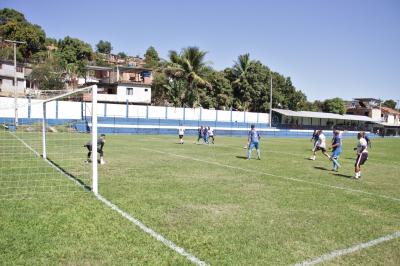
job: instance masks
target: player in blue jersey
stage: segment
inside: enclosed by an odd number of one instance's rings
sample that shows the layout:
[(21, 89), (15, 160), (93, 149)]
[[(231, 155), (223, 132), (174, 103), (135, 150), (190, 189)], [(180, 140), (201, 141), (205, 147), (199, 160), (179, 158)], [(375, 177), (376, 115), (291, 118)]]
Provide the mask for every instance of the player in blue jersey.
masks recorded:
[(342, 138), (339, 130), (335, 130), (333, 133), (332, 146), (331, 145), (332, 149), (331, 159), (333, 162), (333, 171), (338, 171), (338, 159), (340, 155), (342, 152)]
[(208, 135), (209, 137), (208, 133), (208, 129), (207, 126), (204, 126), (203, 129), (203, 139), (206, 144), (209, 144), (208, 139)]
[(362, 132), (364, 140), (365, 139), (367, 143), (367, 145), (370, 149), (372, 145), (370, 138), (369, 138), (367, 133), (366, 132)]
[(254, 125), (251, 125), (251, 129), (248, 133), (248, 145), (247, 160), (249, 160), (251, 159), (251, 155), (253, 148), (255, 148), (257, 152), (258, 160), (260, 160), (261, 159), (259, 145), (260, 136), (258, 132), (256, 130)]

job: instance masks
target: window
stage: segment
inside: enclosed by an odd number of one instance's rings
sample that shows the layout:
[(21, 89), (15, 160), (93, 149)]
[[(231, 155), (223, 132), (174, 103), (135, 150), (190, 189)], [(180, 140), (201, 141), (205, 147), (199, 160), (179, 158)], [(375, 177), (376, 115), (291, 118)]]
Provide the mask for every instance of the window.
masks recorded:
[(126, 88), (126, 95), (133, 95), (133, 88)]
[(16, 71), (22, 73), (23, 72), (23, 68), (18, 66), (16, 67)]

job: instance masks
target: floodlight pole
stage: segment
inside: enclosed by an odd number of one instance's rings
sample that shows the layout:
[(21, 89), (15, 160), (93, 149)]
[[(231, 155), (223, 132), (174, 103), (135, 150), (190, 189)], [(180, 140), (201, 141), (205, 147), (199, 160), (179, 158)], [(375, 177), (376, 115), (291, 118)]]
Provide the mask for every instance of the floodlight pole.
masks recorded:
[(26, 42), (17, 41), (13, 40), (3, 40), (6, 42), (11, 43), (13, 44), (14, 56), (14, 109), (15, 113), (14, 122), (15, 126), (18, 126), (18, 114), (17, 97), (17, 90), (18, 86), (17, 79), (17, 71), (16, 52), (16, 48), (17, 44), (25, 44)]
[(272, 128), (272, 73), (271, 71), (270, 84), (270, 103), (269, 118), (270, 128)]
[(98, 193), (98, 176), (97, 145), (97, 85), (93, 85), (92, 90), (92, 190), (95, 195), (99, 194)]

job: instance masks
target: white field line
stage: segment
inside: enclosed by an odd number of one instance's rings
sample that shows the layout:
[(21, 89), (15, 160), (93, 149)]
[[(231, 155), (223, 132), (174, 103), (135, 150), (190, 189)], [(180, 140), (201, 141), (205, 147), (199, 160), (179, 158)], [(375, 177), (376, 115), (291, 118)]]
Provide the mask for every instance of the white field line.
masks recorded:
[(181, 155), (163, 151), (146, 148), (140, 148), (140, 149), (152, 152), (169, 155), (186, 159), (205, 163), (219, 166), (227, 168), (240, 170), (246, 172), (264, 175), (276, 177), (283, 179), (292, 181), (305, 183), (329, 188), (341, 190), (358, 193), (364, 194), (368, 195), (387, 199), (395, 201), (400, 202), (400, 198), (396, 198), (384, 195), (368, 192), (361, 190), (344, 187), (337, 186), (320, 183), (301, 179), (297, 178), (278, 175), (273, 174), (244, 168), (210, 161), (200, 159), (188, 156)]
[(378, 244), (398, 238), (400, 238), (400, 232), (396, 232), (392, 234), (391, 234), (363, 243), (356, 245), (346, 249), (336, 250), (316, 258), (304, 261), (300, 263), (295, 264), (294, 266), (309, 266), (328, 261), (338, 257), (356, 252), (373, 246)]
[[(162, 243), (179, 254), (185, 257), (190, 261), (197, 265), (202, 266), (209, 265), (188, 252), (183, 248), (178, 246), (173, 242), (169, 240), (160, 234), (145, 225), (140, 221), (121, 209), (116, 205), (99, 194), (95, 195), (96, 198), (107, 206), (121, 215), (132, 223), (137, 226), (143, 231)], [(73, 178), (60, 169), (49, 160), (45, 159), (46, 162), (53, 168), (70, 179), (72, 181), (85, 190), (90, 192), (90, 189)], [(41, 157), (40, 154), (31, 147), (23, 140), (16, 135), (14, 133), (10, 132), (12, 136), (13, 136), (18, 140), (26, 147), (39, 157)]]

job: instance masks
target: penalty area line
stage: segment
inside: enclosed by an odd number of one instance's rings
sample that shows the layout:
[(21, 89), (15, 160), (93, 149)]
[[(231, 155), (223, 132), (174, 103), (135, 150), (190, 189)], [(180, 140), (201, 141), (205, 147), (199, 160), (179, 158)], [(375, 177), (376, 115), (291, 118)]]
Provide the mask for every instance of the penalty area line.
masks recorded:
[(328, 253), (316, 258), (304, 261), (300, 263), (295, 264), (294, 266), (309, 266), (324, 262), (349, 254), (374, 246), (383, 242), (389, 241), (395, 239), (400, 238), (400, 232), (396, 232), (364, 243), (362, 243), (345, 249), (335, 250), (329, 253)]
[(344, 187), (337, 186), (326, 184), (305, 180), (297, 178), (278, 175), (273, 174), (244, 168), (210, 161), (200, 159), (188, 156), (181, 155), (163, 151), (153, 149), (145, 148), (139, 148), (146, 151), (155, 152), (160, 154), (164, 154), (182, 158), (210, 164), (227, 168), (235, 169), (240, 170), (246, 172), (264, 175), (276, 177), (287, 180), (304, 183), (335, 189), (352, 192), (369, 195), (371, 196), (378, 197), (395, 201), (400, 202), (400, 198), (396, 198), (384, 195), (378, 194), (373, 193), (361, 190)]
[[(137, 226), (143, 231), (152, 237), (161, 242), (166, 246), (187, 259), (193, 263), (199, 266), (205, 266), (209, 264), (199, 259), (187, 251), (183, 248), (178, 246), (173, 242), (155, 231), (147, 226), (139, 220), (135, 218), (128, 213), (119, 208), (119, 207), (104, 197), (99, 194), (92, 193), (98, 200), (114, 211), (118, 213), (126, 219), (132, 223)], [(69, 174), (63, 170), (59, 168), (56, 164), (49, 160), (43, 158), (50, 166), (65, 176), (79, 186), (85, 190), (91, 193), (91, 189), (87, 186), (79, 182)], [(24, 146), (34, 153), (37, 157), (42, 158), (42, 156), (34, 149), (23, 140), (16, 135), (14, 133), (10, 132), (12, 136), (22, 143)]]

